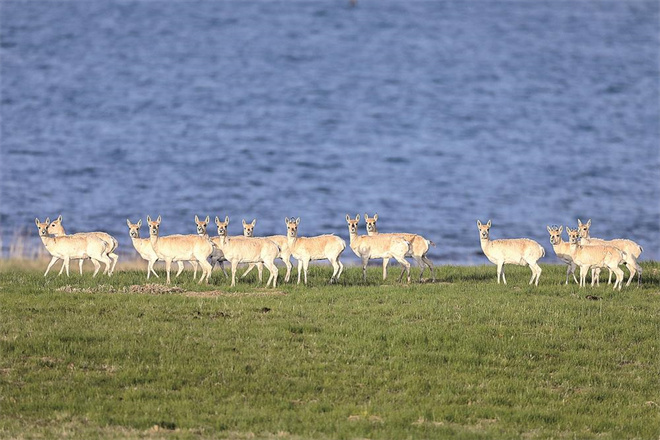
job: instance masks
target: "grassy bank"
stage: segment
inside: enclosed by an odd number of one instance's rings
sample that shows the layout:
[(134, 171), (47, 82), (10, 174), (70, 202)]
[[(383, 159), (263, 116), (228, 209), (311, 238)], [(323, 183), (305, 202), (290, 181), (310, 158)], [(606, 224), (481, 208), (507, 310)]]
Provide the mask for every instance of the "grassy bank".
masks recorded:
[(276, 290), (266, 290), (246, 281), (231, 290), (219, 271), (213, 272), (214, 285), (198, 287), (188, 271), (168, 290), (160, 278), (147, 287), (144, 270), (122, 270), (112, 277), (42, 277), (45, 266), (5, 262), (0, 267), (0, 438), (383, 438), (659, 438), (660, 429), (660, 264), (644, 263), (644, 286), (615, 292), (605, 286), (583, 289), (558, 284), (564, 279), (564, 266), (545, 265), (539, 288), (528, 288), (529, 269), (507, 267), (508, 286), (496, 285), (494, 266), (437, 268), (438, 283), (402, 285), (393, 281), (400, 270), (394, 266), (386, 283), (380, 281), (380, 268), (370, 268), (368, 283), (362, 283), (360, 268), (348, 268), (339, 285), (327, 285), (330, 267), (312, 267), (309, 288), (282, 283)]

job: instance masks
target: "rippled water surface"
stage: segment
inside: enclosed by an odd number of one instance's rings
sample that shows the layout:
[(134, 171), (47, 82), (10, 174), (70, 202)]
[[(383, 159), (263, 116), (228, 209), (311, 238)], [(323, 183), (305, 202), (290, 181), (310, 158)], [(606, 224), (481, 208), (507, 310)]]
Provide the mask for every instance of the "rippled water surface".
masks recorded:
[(241, 234), (241, 219), (258, 219), (256, 234), (285, 233), (284, 216), (301, 217), (300, 234), (336, 233), (348, 239), (345, 214), (378, 213), (380, 231), (417, 231), (438, 244), (431, 257), (438, 263), (483, 263), (475, 221), (493, 219), (493, 238), (528, 236), (541, 242), (551, 256), (546, 224), (574, 225), (577, 218), (592, 219), (592, 235), (608, 238), (624, 236), (642, 243), (645, 259), (660, 259), (660, 192), (659, 15), (656, 1), (610, 2), (546, 2), (360, 1), (355, 8), (342, 1), (238, 1), (216, 2), (172, 1), (6, 1), (0, 15), (1, 144), (0, 215), (5, 256), (13, 235), (23, 227), (38, 246), (33, 218), (62, 215), (69, 232), (102, 229), (118, 236), (123, 253), (133, 253), (125, 220), (163, 215), (162, 233), (195, 233), (193, 215), (230, 216), (230, 233)]

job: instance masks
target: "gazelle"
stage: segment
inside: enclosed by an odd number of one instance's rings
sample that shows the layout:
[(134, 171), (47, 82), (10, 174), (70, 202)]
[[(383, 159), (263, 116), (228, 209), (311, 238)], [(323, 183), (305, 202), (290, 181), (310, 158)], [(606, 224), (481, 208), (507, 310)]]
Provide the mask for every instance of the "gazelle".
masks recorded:
[(497, 265), (497, 282), (500, 283), (500, 275), (504, 284), (507, 284), (504, 271), (504, 264), (528, 265), (532, 271), (532, 275), (529, 284), (535, 283), (537, 287), (542, 270), (537, 261), (545, 255), (545, 250), (541, 245), (533, 240), (525, 238), (489, 240), (489, 232), (491, 225), (491, 219), (485, 226), (477, 219), (477, 224), (480, 234), (480, 239), (481, 247), (488, 260)]
[[(435, 276), (433, 262), (426, 256), (431, 245), (436, 246), (433, 242), (417, 234), (407, 233), (393, 233), (383, 234), (378, 232), (376, 224), (378, 219), (378, 214), (376, 214), (370, 218), (365, 212), (365, 221), (368, 236), (385, 235), (397, 235), (410, 243), (410, 252), (405, 256), (411, 257), (416, 261), (420, 268), (420, 283), (425, 269), (425, 265), (428, 267), (432, 277), (432, 281), (435, 281)], [(384, 258), (383, 260), (384, 272), (390, 258)]]
[(301, 272), (304, 272), (304, 283), (307, 284), (307, 277), (309, 262), (313, 260), (321, 260), (325, 259), (329, 260), (333, 267), (333, 273), (330, 280), (330, 284), (337, 282), (343, 270), (343, 265), (339, 259), (346, 247), (345, 241), (339, 237), (331, 234), (309, 237), (298, 237), (298, 227), (300, 222), (300, 218), (293, 219), (285, 218), (285, 222), (287, 229), (287, 243), (290, 253), (298, 262), (298, 277), (297, 284), (300, 284), (301, 278)]
[[(110, 245), (107, 255), (111, 259), (112, 263), (111, 267), (106, 269), (103, 274), (107, 273), (111, 276), (118, 261), (118, 255), (114, 253), (118, 246), (118, 241), (111, 235), (105, 232), (84, 232), (82, 233), (71, 234), (77, 236), (86, 236), (91, 235), (96, 236)], [(56, 237), (65, 236), (67, 235), (62, 223), (62, 215), (59, 215), (57, 219), (52, 221), (48, 227), (48, 233)], [(79, 268), (82, 276), (82, 271), (83, 259), (79, 259)]]
[(348, 225), (350, 240), (350, 246), (354, 253), (361, 259), (363, 271), (363, 280), (366, 281), (366, 270), (369, 259), (383, 259), (383, 281), (387, 276), (387, 263), (391, 257), (397, 260), (402, 266), (402, 270), (398, 280), (400, 282), (405, 271), (407, 274), (407, 281), (411, 282), (410, 271), (410, 264), (405, 260), (405, 256), (410, 252), (410, 242), (395, 234), (381, 234), (373, 236), (358, 236), (358, 226), (360, 218), (359, 213), (354, 220), (347, 213), (346, 218)]
[[(292, 267), (290, 259), (291, 253), (289, 249), (287, 236), (283, 235), (272, 235), (264, 237), (276, 243), (280, 249), (280, 252), (278, 256), (284, 263), (286, 267), (286, 273), (284, 281), (289, 283)], [(254, 237), (254, 228), (256, 224), (256, 218), (250, 223), (248, 223), (243, 220), (243, 224), (244, 236), (249, 237)], [(244, 278), (255, 266), (255, 264), (250, 264), (248, 268), (240, 278)], [(261, 282), (261, 270), (259, 273), (259, 279)], [(260, 269), (258, 265), (258, 269)]]
[(35, 223), (38, 229), (41, 240), (47, 250), (52, 256), (52, 258), (44, 274), (45, 277), (51, 268), (59, 258), (64, 260), (63, 266), (66, 270), (67, 277), (69, 274), (69, 263), (71, 259), (85, 259), (90, 258), (95, 268), (93, 277), (96, 276), (100, 268), (100, 261), (106, 265), (106, 271), (111, 275), (110, 271), (111, 261), (107, 254), (112, 245), (94, 235), (84, 236), (68, 236), (50, 237), (48, 230), (50, 220), (48, 217), (44, 223), (40, 222), (38, 218), (35, 218)]
[[(147, 279), (149, 279), (151, 273), (158, 278), (159, 276), (153, 268), (154, 264), (158, 259), (158, 257), (152, 247), (149, 239), (145, 238), (140, 238), (140, 230), (142, 223), (141, 219), (135, 224), (131, 223), (127, 218), (127, 225), (129, 229), (129, 235), (135, 249), (141, 257), (148, 262), (147, 275)], [(183, 270), (183, 261), (177, 261), (179, 273)]]
[[(641, 285), (641, 279), (642, 269), (637, 260), (643, 251), (643, 248), (634, 241), (626, 239), (617, 239), (607, 240), (590, 237), (589, 232), (591, 224), (591, 218), (586, 223), (582, 223), (578, 218), (578, 229), (581, 240), (581, 244), (586, 245), (593, 245), (593, 244), (614, 246), (625, 253), (626, 260), (625, 264), (630, 272), (630, 276), (625, 286), (629, 286), (635, 274), (638, 273), (638, 285)], [(608, 284), (611, 283), (612, 272), (610, 270)]]
[(570, 243), (563, 241), (562, 234), (563, 226), (555, 227), (546, 226), (550, 236), (550, 241), (553, 247), (554, 252), (560, 260), (567, 264), (566, 278), (565, 285), (569, 284), (569, 274), (572, 274), (576, 283), (579, 283), (575, 275), (576, 264), (574, 263), (570, 253)]
[(207, 259), (213, 251), (214, 247), (213, 243), (207, 238), (194, 235), (181, 235), (159, 236), (159, 229), (161, 221), (161, 215), (154, 221), (148, 216), (147, 221), (149, 226), (150, 238), (150, 243), (158, 258), (164, 260), (166, 265), (167, 280), (167, 284), (170, 284), (170, 277), (171, 263), (174, 261), (197, 261), (201, 266), (202, 270), (202, 274), (198, 282), (201, 283), (205, 281), (208, 283), (212, 268)]
[(215, 221), (218, 231), (218, 240), (214, 241), (222, 252), (225, 259), (231, 263), (232, 280), (231, 287), (236, 286), (236, 271), (239, 263), (263, 263), (269, 271), (270, 275), (266, 285), (267, 288), (272, 282), (272, 287), (276, 287), (278, 273), (278, 269), (274, 262), (279, 252), (278, 246), (270, 240), (265, 238), (245, 237), (241, 236), (233, 237), (227, 237), (227, 229), (229, 222), (229, 218), (227, 215), (222, 223), (216, 215)]
[[(580, 268), (580, 287), (586, 286), (586, 278), (589, 268), (606, 268), (615, 273), (616, 279), (613, 288), (621, 290), (621, 286), (624, 278), (624, 273), (618, 266), (625, 263), (625, 253), (613, 246), (599, 245), (589, 245), (585, 246), (580, 244), (579, 229), (566, 228), (569, 237), (570, 249), (572, 259)], [(592, 280), (591, 285), (594, 286), (595, 278), (592, 272)]]
[(200, 221), (197, 215), (195, 217), (196, 226), (197, 230), (197, 234), (202, 237), (208, 237), (214, 245), (214, 249), (210, 257), (210, 263), (213, 269), (218, 262), (225, 277), (228, 278), (228, 275), (224, 267), (224, 262), (227, 261), (224, 257), (224, 255), (219, 248), (219, 237), (209, 237), (207, 231), (207, 227), (210, 220), (208, 215), (204, 221)]

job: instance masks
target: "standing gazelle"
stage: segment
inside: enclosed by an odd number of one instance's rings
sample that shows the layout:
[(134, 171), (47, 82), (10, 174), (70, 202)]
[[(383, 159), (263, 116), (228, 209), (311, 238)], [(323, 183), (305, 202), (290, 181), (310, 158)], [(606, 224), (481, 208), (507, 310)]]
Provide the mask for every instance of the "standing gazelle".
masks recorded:
[[(433, 263), (427, 256), (430, 245), (436, 246), (433, 242), (417, 234), (407, 233), (392, 233), (384, 234), (378, 232), (376, 224), (378, 219), (378, 214), (376, 214), (370, 218), (365, 212), (365, 221), (368, 236), (385, 235), (397, 235), (410, 243), (410, 252), (405, 256), (411, 257), (416, 261), (420, 268), (420, 283), (422, 280), (423, 273), (426, 267), (428, 267), (432, 277), (432, 281), (435, 281), (435, 275)], [(383, 261), (384, 270), (385, 272), (389, 258), (384, 258)]]
[[(291, 254), (288, 245), (288, 240), (286, 235), (270, 235), (265, 237), (276, 243), (280, 249), (280, 252), (278, 258), (282, 260), (286, 267), (286, 274), (284, 280), (287, 283), (290, 279), (292, 265), (290, 260)], [(244, 236), (249, 237), (254, 237), (254, 228), (256, 224), (256, 218), (250, 223), (248, 223), (243, 220), (243, 226)], [(255, 266), (255, 264), (250, 264), (248, 268), (240, 278), (244, 278)], [(261, 282), (261, 272), (259, 266), (257, 265), (259, 272), (259, 279)]]
[[(630, 276), (625, 286), (629, 286), (636, 272), (638, 276), (638, 285), (641, 285), (641, 279), (642, 269), (637, 260), (643, 251), (642, 247), (634, 241), (627, 239), (617, 239), (607, 240), (590, 237), (589, 232), (591, 224), (591, 218), (586, 223), (582, 223), (578, 218), (578, 229), (581, 240), (581, 244), (586, 245), (604, 245), (613, 246), (625, 253), (625, 261), (626, 266), (630, 272)], [(612, 270), (609, 274), (608, 284), (611, 284)]]
[(400, 282), (405, 271), (407, 274), (407, 281), (411, 282), (410, 273), (410, 264), (405, 260), (405, 256), (410, 252), (410, 242), (401, 237), (394, 234), (381, 234), (373, 236), (358, 236), (359, 213), (354, 220), (347, 213), (346, 218), (348, 225), (350, 240), (350, 246), (354, 253), (361, 259), (363, 271), (363, 281), (366, 281), (366, 270), (369, 259), (383, 259), (383, 281), (387, 276), (387, 263), (391, 257), (397, 260), (402, 266), (402, 270), (398, 280)]
[(90, 258), (95, 268), (93, 277), (96, 276), (100, 268), (100, 262), (104, 263), (106, 267), (106, 272), (111, 275), (110, 269), (111, 261), (107, 254), (112, 245), (94, 235), (82, 236), (68, 236), (50, 237), (48, 230), (50, 220), (48, 217), (44, 223), (40, 222), (38, 218), (35, 218), (35, 223), (38, 229), (41, 240), (48, 252), (52, 255), (52, 259), (48, 265), (44, 276), (46, 276), (50, 269), (59, 258), (64, 260), (63, 266), (66, 270), (67, 277), (69, 274), (69, 263), (71, 259), (85, 259)]
[[(624, 277), (624, 273), (618, 266), (625, 263), (625, 253), (613, 246), (599, 245), (589, 245), (585, 246), (580, 244), (579, 230), (566, 227), (569, 239), (571, 256), (573, 260), (580, 268), (580, 287), (586, 286), (586, 278), (589, 268), (606, 268), (615, 273), (616, 279), (614, 285), (614, 289), (618, 287), (620, 291)], [(592, 271), (592, 280), (591, 284), (593, 287), (595, 280), (594, 274)]]
[(214, 247), (213, 243), (207, 238), (194, 235), (174, 235), (159, 237), (159, 228), (161, 221), (161, 215), (153, 222), (148, 215), (147, 219), (149, 227), (150, 237), (150, 242), (158, 258), (164, 260), (166, 264), (167, 284), (170, 284), (170, 277), (171, 263), (174, 261), (196, 261), (202, 266), (202, 274), (199, 280), (200, 285), (204, 281), (208, 282), (212, 268), (207, 259), (213, 251)]
[[(111, 268), (105, 270), (104, 274), (112, 275), (113, 272), (118, 260), (118, 255), (114, 252), (118, 246), (118, 241), (111, 235), (105, 232), (100, 232), (85, 232), (73, 234), (70, 236), (80, 236), (84, 237), (89, 235), (98, 237), (110, 245), (107, 254), (112, 262)], [(48, 227), (48, 233), (56, 237), (65, 236), (67, 235), (62, 223), (62, 214), (57, 219), (52, 221)], [(79, 264), (80, 272), (82, 275), (82, 269), (83, 259), (80, 259)]]
[(288, 248), (291, 254), (298, 262), (298, 279), (297, 283), (300, 284), (301, 278), (301, 272), (304, 272), (304, 283), (307, 284), (307, 277), (309, 262), (312, 260), (319, 260), (328, 259), (331, 263), (333, 267), (333, 273), (330, 280), (330, 284), (337, 282), (343, 270), (343, 265), (339, 259), (346, 247), (345, 241), (339, 237), (329, 234), (311, 237), (298, 237), (298, 227), (300, 222), (300, 218), (293, 219), (285, 218), (285, 222), (287, 229)]
[(547, 226), (547, 229), (550, 235), (550, 241), (557, 257), (562, 261), (567, 264), (566, 279), (565, 284), (569, 285), (569, 274), (572, 274), (576, 283), (579, 283), (575, 275), (576, 264), (574, 263), (570, 253), (570, 243), (563, 241), (562, 234), (563, 226), (553, 227)]
[[(136, 224), (131, 223), (129, 219), (127, 219), (127, 225), (129, 229), (129, 235), (135, 249), (144, 260), (148, 261), (147, 274), (147, 279), (149, 279), (151, 273), (158, 278), (160, 276), (154, 271), (153, 267), (158, 258), (148, 238), (140, 238), (140, 229), (143, 221), (140, 218)], [(179, 271), (178, 271), (177, 276), (183, 269), (183, 261), (177, 261)]]
[(542, 270), (537, 261), (545, 255), (545, 250), (540, 244), (533, 240), (525, 238), (489, 240), (489, 232), (491, 225), (491, 220), (485, 226), (477, 219), (477, 224), (480, 234), (480, 239), (481, 247), (488, 260), (497, 265), (497, 282), (500, 283), (500, 275), (504, 284), (507, 284), (504, 271), (503, 264), (527, 265), (531, 268), (532, 274), (529, 284), (535, 283), (537, 286)]
[(227, 229), (229, 222), (229, 217), (225, 216), (225, 221), (222, 223), (216, 215), (215, 222), (218, 228), (218, 240), (214, 241), (222, 252), (225, 259), (231, 263), (232, 280), (231, 287), (236, 286), (236, 271), (239, 263), (263, 263), (269, 271), (270, 275), (266, 285), (267, 288), (272, 282), (272, 287), (276, 287), (278, 273), (278, 269), (274, 262), (279, 252), (278, 246), (271, 240), (264, 238), (246, 237), (242, 236), (230, 237), (227, 236)]

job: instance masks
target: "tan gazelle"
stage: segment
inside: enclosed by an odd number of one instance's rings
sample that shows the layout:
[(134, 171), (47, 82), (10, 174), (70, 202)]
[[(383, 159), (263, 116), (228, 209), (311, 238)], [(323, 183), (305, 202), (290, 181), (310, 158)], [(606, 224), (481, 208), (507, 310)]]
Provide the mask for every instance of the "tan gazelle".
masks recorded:
[[(616, 279), (614, 285), (614, 289), (618, 287), (620, 291), (624, 277), (624, 273), (618, 266), (625, 263), (625, 259), (624, 252), (613, 246), (601, 245), (580, 245), (579, 230), (568, 227), (566, 229), (568, 234), (570, 246), (570, 255), (576, 265), (580, 267), (580, 287), (586, 286), (586, 277), (590, 268), (606, 268), (615, 273)], [(592, 271), (592, 280), (591, 285), (593, 286), (596, 278)]]
[(547, 229), (550, 235), (550, 241), (553, 247), (554, 252), (560, 260), (567, 264), (566, 279), (565, 284), (569, 284), (569, 274), (572, 274), (576, 283), (579, 283), (575, 275), (576, 264), (574, 263), (570, 253), (570, 243), (563, 241), (562, 234), (563, 228), (562, 226), (554, 227), (547, 226)]
[[(377, 227), (378, 213), (371, 217), (365, 214), (365, 222), (368, 236), (385, 235), (395, 235), (404, 239), (410, 243), (410, 250), (406, 257), (411, 257), (416, 261), (420, 268), (420, 282), (422, 279), (423, 273), (426, 267), (428, 267), (433, 281), (435, 280), (434, 266), (432, 262), (427, 256), (430, 246), (436, 246), (433, 242), (417, 234), (407, 233), (379, 233)], [(389, 259), (385, 258), (383, 261), (384, 271)]]
[[(117, 263), (118, 259), (118, 255), (114, 252), (118, 246), (118, 241), (111, 235), (105, 232), (96, 231), (94, 232), (84, 232), (70, 235), (81, 236), (94, 235), (111, 245), (107, 254), (112, 262), (111, 268), (105, 270), (104, 273), (112, 274)], [(65, 236), (67, 235), (62, 222), (62, 215), (59, 215), (57, 219), (52, 221), (48, 227), (48, 233), (56, 237)], [(81, 275), (82, 273), (82, 267), (83, 259), (80, 259), (79, 264)]]
[(273, 260), (279, 255), (279, 247), (272, 241), (265, 238), (260, 238), (239, 236), (231, 237), (227, 237), (227, 229), (229, 222), (229, 218), (227, 215), (223, 223), (216, 215), (215, 221), (218, 231), (218, 239), (213, 242), (217, 244), (225, 259), (230, 262), (231, 266), (232, 278), (231, 287), (236, 286), (236, 272), (238, 264), (243, 263), (263, 263), (270, 272), (266, 287), (271, 286), (276, 287), (278, 273), (278, 269)]
[(354, 220), (347, 213), (346, 220), (348, 225), (350, 240), (350, 246), (353, 251), (361, 260), (363, 271), (363, 280), (366, 281), (366, 270), (369, 259), (383, 259), (383, 281), (387, 276), (387, 263), (392, 257), (402, 265), (402, 270), (398, 280), (401, 281), (404, 273), (407, 272), (407, 281), (411, 282), (410, 273), (410, 264), (405, 260), (405, 256), (410, 252), (410, 242), (401, 237), (396, 235), (382, 234), (372, 236), (364, 235), (362, 236), (358, 235), (358, 226), (360, 218), (359, 213)]
[[(638, 276), (638, 285), (641, 285), (641, 279), (642, 269), (637, 260), (643, 251), (642, 247), (634, 241), (627, 239), (617, 239), (607, 240), (590, 237), (589, 231), (591, 224), (591, 218), (586, 223), (582, 223), (578, 218), (578, 227), (579, 235), (581, 239), (580, 244), (585, 245), (595, 245), (593, 244), (613, 246), (624, 252), (626, 259), (625, 263), (630, 273), (626, 286), (629, 286), (636, 272)], [(610, 270), (608, 284), (611, 283), (612, 272)]]
[[(286, 267), (286, 273), (284, 281), (289, 283), (292, 267), (290, 259), (291, 253), (289, 249), (287, 236), (283, 235), (270, 235), (265, 237), (276, 243), (280, 249), (280, 252), (278, 258), (282, 260)], [(243, 220), (243, 224), (244, 236), (250, 237), (254, 237), (254, 228), (256, 224), (256, 218), (250, 223), (248, 223)], [(241, 278), (244, 278), (255, 266), (255, 264), (250, 264), (248, 268)], [(259, 279), (261, 282), (261, 272), (259, 272)]]
[(330, 280), (330, 284), (337, 282), (343, 270), (343, 265), (339, 259), (346, 247), (345, 241), (339, 237), (331, 234), (322, 235), (310, 237), (298, 237), (298, 227), (300, 223), (300, 218), (293, 219), (285, 218), (285, 223), (287, 230), (287, 242), (290, 253), (298, 262), (298, 279), (297, 283), (300, 284), (301, 278), (301, 272), (304, 272), (304, 283), (307, 284), (307, 277), (309, 262), (313, 260), (329, 260), (333, 268), (333, 273)]
[(477, 225), (479, 230), (481, 247), (488, 260), (497, 265), (497, 282), (500, 283), (500, 276), (504, 284), (507, 284), (504, 271), (503, 264), (511, 264), (529, 266), (532, 272), (532, 274), (529, 284), (538, 284), (542, 270), (537, 261), (545, 255), (545, 250), (540, 244), (533, 240), (525, 238), (491, 240), (489, 236), (489, 232), (491, 225), (491, 219), (485, 226), (477, 219)]
[[(149, 279), (151, 273), (158, 278), (159, 277), (153, 268), (154, 264), (158, 259), (158, 257), (152, 247), (149, 238), (140, 238), (140, 229), (143, 221), (140, 218), (136, 224), (131, 223), (129, 219), (127, 219), (127, 225), (129, 229), (129, 233), (133, 246), (140, 256), (142, 258), (148, 262), (147, 275), (147, 279)], [(183, 262), (177, 261), (179, 273), (183, 270)]]
[(59, 274), (62, 274), (62, 269), (66, 269), (67, 276), (69, 276), (69, 264), (71, 259), (91, 259), (95, 269), (93, 276), (96, 276), (100, 268), (100, 263), (105, 263), (105, 272), (111, 275), (110, 271), (111, 261), (107, 254), (112, 245), (94, 235), (80, 236), (68, 236), (50, 237), (48, 230), (50, 220), (48, 217), (44, 223), (40, 222), (38, 218), (35, 218), (35, 223), (38, 229), (42, 242), (52, 257), (44, 274), (45, 277), (57, 260), (62, 259), (64, 262)]
[(150, 242), (158, 258), (165, 261), (167, 277), (167, 284), (170, 284), (170, 277), (171, 263), (174, 261), (197, 261), (200, 265), (202, 269), (202, 274), (199, 280), (199, 284), (205, 281), (208, 283), (212, 268), (207, 260), (213, 251), (214, 246), (210, 239), (196, 235), (179, 235), (159, 236), (159, 229), (161, 222), (161, 215), (154, 221), (148, 215), (147, 219), (150, 235)]

